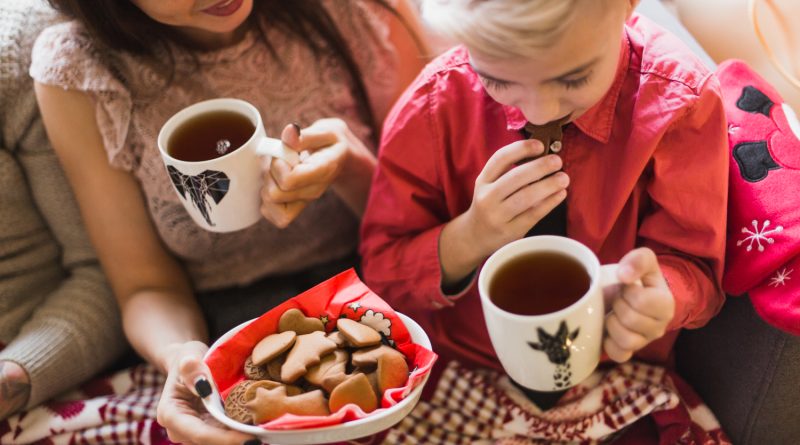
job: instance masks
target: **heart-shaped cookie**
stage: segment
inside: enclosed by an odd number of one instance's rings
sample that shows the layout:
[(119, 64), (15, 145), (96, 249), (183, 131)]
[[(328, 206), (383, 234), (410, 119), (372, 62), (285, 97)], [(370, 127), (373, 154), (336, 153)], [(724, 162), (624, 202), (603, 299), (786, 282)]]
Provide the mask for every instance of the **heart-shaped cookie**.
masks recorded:
[(373, 411), (378, 407), (378, 399), (366, 375), (360, 373), (352, 376), (334, 388), (330, 395), (329, 406), (331, 412), (335, 412), (347, 404), (352, 403), (360, 407), (366, 413)]
[(294, 345), (297, 336), (294, 331), (281, 332), (283, 333), (269, 335), (263, 339), (255, 346), (251, 355), (252, 361), (255, 366), (262, 366), (288, 350)]
[(298, 335), (308, 334), (317, 331), (325, 331), (324, 325), (320, 319), (305, 316), (299, 309), (289, 309), (281, 315), (278, 325), (278, 332), (294, 331)]

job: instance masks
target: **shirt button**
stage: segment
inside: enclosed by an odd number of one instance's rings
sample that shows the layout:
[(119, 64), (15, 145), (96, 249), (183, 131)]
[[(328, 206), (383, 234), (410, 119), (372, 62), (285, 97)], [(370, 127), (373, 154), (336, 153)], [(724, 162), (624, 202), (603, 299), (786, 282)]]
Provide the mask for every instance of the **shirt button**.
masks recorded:
[(562, 142), (560, 141), (555, 141), (550, 144), (550, 149), (553, 153), (557, 153), (561, 151), (562, 147)]

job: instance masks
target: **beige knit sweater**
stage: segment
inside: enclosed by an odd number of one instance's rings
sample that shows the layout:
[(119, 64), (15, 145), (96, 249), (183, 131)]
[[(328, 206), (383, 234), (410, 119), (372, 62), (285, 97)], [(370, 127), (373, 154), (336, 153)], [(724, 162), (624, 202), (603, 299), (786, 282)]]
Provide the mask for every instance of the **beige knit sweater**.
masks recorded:
[(0, 5), (0, 345), (7, 345), (0, 353), (0, 360), (11, 360), (23, 366), (29, 374), (32, 384), (29, 408), (89, 378), (119, 356), (125, 346), (118, 310), (81, 223), (78, 209), (56, 157), (49, 145), (37, 108), (31, 79), (28, 74), (32, 44), (40, 31), (56, 18), (42, 0), (1, 0)]

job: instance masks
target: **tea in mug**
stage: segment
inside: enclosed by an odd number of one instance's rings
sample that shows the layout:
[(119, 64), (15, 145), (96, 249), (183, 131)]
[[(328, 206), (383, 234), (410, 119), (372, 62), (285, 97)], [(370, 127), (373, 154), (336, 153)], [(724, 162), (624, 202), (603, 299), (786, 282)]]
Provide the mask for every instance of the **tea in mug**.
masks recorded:
[(205, 161), (217, 158), (232, 152), (244, 145), (255, 133), (255, 125), (247, 116), (231, 111), (213, 111), (197, 115), (177, 127), (167, 142), (167, 152), (175, 159), (192, 162)]
[(570, 256), (554, 251), (539, 251), (519, 255), (500, 266), (489, 284), (489, 297), (496, 306), (508, 312), (521, 315), (542, 315), (558, 311), (572, 305), (588, 292), (591, 282), (589, 274), (581, 262)]

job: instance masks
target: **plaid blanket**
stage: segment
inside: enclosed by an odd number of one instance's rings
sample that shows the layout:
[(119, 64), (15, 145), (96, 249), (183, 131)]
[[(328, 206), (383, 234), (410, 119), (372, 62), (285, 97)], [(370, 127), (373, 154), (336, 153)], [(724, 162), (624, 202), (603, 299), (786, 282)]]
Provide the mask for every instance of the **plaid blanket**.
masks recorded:
[[(573, 442), (586, 444), (613, 441), (624, 443), (631, 424), (647, 416), (653, 419), (659, 438), (651, 443), (670, 444), (731, 444), (713, 415), (688, 386), (672, 373), (662, 368), (638, 363), (626, 363), (607, 370), (599, 370), (581, 384), (569, 390), (554, 408), (543, 412), (534, 405), (503, 375), (496, 372), (469, 370), (451, 361), (433, 384), (432, 397), (420, 402), (411, 415), (381, 436), (352, 442), (357, 444), (425, 445), (458, 445), (462, 444), (521, 445)], [(0, 422), (0, 444), (130, 444), (153, 445), (169, 444), (165, 431), (155, 422), (156, 408), (164, 378), (149, 365), (141, 365), (94, 381), (59, 399)], [(634, 443), (647, 443), (637, 439)]]

